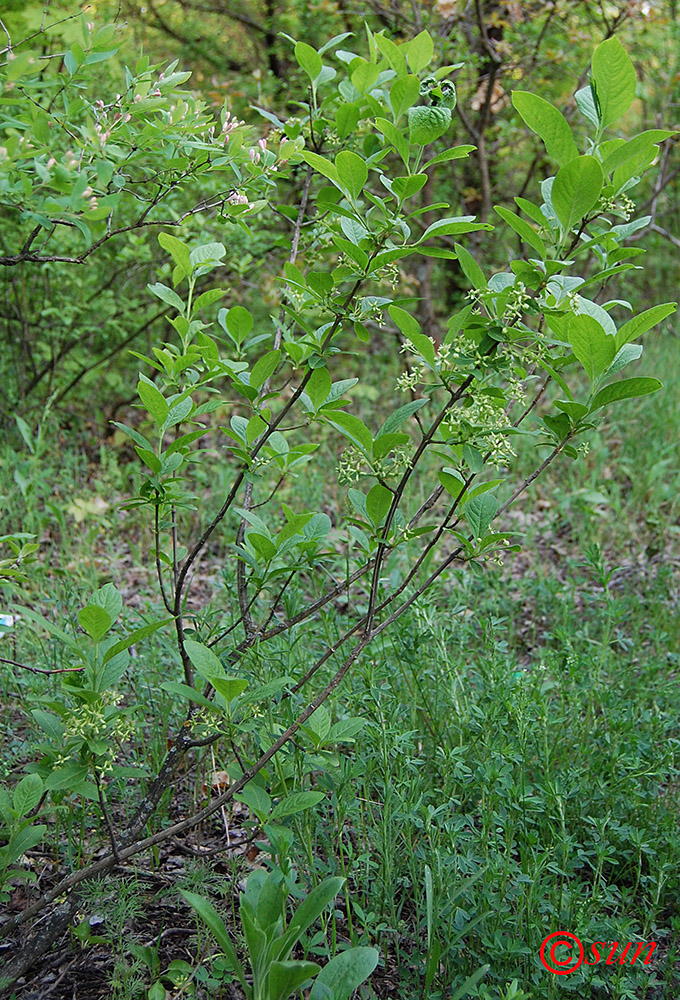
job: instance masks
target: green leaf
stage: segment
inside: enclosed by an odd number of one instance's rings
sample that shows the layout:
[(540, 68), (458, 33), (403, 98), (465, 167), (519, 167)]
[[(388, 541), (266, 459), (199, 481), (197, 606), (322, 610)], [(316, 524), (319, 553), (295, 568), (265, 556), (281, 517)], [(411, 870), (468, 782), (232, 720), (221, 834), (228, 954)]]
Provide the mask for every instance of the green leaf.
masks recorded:
[(600, 107), (601, 127), (606, 127), (618, 120), (630, 107), (635, 97), (636, 87), (636, 76), (634, 66), (618, 38), (614, 35), (597, 46), (592, 56), (592, 74)]
[(248, 310), (239, 305), (235, 305), (228, 310), (220, 310), (218, 317), (218, 321), (228, 332), (239, 347), (253, 328), (253, 318)]
[(348, 150), (339, 152), (335, 159), (335, 165), (337, 169), (340, 187), (354, 203), (359, 198), (368, 179), (368, 169), (364, 160), (355, 153)]
[(215, 712), (216, 707), (214, 703), (190, 686), (182, 682), (176, 681), (167, 681), (160, 685), (161, 689), (180, 696)]
[(137, 385), (137, 390), (141, 400), (146, 409), (154, 419), (160, 428), (167, 417), (169, 410), (168, 405), (162, 394), (154, 385), (147, 381), (140, 379)]
[(471, 500), (465, 505), (464, 511), (464, 515), (472, 531), (475, 538), (482, 538), (486, 533), (495, 515), (498, 508), (498, 502), (495, 496), (489, 493), (486, 493)]
[(455, 159), (464, 158), (468, 156), (470, 152), (474, 151), (477, 147), (473, 145), (460, 145), (444, 151), (426, 162), (422, 168), (424, 170), (430, 167), (441, 163), (448, 162)]
[(148, 285), (149, 290), (160, 299), (175, 308), (180, 314), (184, 314), (184, 303), (177, 293), (168, 287), (158, 281), (157, 283)]
[(37, 723), (43, 731), (47, 733), (52, 740), (61, 740), (65, 727), (63, 722), (58, 716), (40, 709), (32, 709), (31, 714)]
[(213, 262), (220, 261), (226, 254), (226, 249), (222, 243), (216, 242), (206, 243), (193, 249), (190, 254), (190, 260), (192, 267), (196, 267), (207, 262)]
[(88, 775), (88, 767), (75, 761), (69, 761), (50, 773), (45, 780), (45, 788), (52, 790), (59, 790), (65, 788), (69, 788), (74, 792), (81, 787), (86, 780)]
[(534, 94), (522, 91), (513, 91), (512, 96), (512, 103), (528, 127), (542, 139), (549, 155), (557, 161), (563, 167), (578, 156), (578, 150), (569, 125), (561, 112), (549, 102)]
[(593, 156), (585, 155), (576, 158), (560, 169), (553, 183), (551, 195), (554, 210), (565, 231), (571, 230), (573, 226), (580, 222), (595, 205), (599, 199), (604, 179), (601, 166)]
[[(368, 236), (368, 231), (364, 225), (355, 219), (343, 217), (340, 223), (343, 232), (347, 238), (354, 246), (358, 246), (362, 239)], [(323, 293), (326, 294), (332, 290), (332, 280), (328, 274), (323, 276), (330, 278), (330, 287), (323, 288)]]
[(329, 423), (337, 427), (343, 434), (347, 438), (364, 452), (365, 456), (370, 459), (372, 451), (373, 440), (370, 431), (363, 422), (357, 417), (351, 414), (340, 411), (328, 414), (325, 418)]
[(396, 197), (402, 201), (412, 197), (422, 189), (427, 182), (428, 178), (427, 174), (421, 173), (419, 174), (394, 178), (392, 182), (392, 192)]
[(407, 69), (405, 57), (405, 52), (403, 46), (398, 46), (390, 39), (389, 39), (382, 32), (373, 35), (373, 39), (378, 49), (385, 57), (390, 67), (396, 72), (398, 77), (404, 77), (407, 73)]
[[(22, 76), (34, 71), (36, 61), (33, 52), (26, 51), (18, 54), (12, 53), (15, 56), (13, 60), (6, 62), (3, 66), (3, 70), (7, 80), (12, 82), (17, 80)], [(71, 76), (76, 70), (78, 64), (71, 51), (65, 53), (64, 63)]]
[(576, 104), (583, 115), (598, 129), (600, 125), (600, 119), (597, 107), (593, 96), (592, 87), (589, 85), (578, 90), (575, 95)]
[(412, 72), (416, 74), (420, 73), (432, 60), (434, 53), (434, 44), (432, 39), (427, 31), (422, 31), (414, 38), (402, 46), (402, 50), (406, 52), (407, 59)]
[(528, 200), (518, 196), (513, 199), (520, 209), (539, 226), (543, 227), (547, 226), (548, 221), (542, 211), (538, 207)]
[(153, 473), (157, 475), (160, 473), (162, 466), (160, 459), (152, 451), (136, 446), (135, 450), (144, 463), (151, 469)]
[(25, 827), (14, 834), (9, 843), (3, 850), (9, 852), (11, 860), (10, 863), (17, 861), (21, 856), (38, 845), (42, 840), (47, 829), (45, 825)]
[(301, 155), (305, 162), (318, 172), (330, 179), (335, 185), (341, 189), (341, 185), (339, 180), (338, 171), (335, 165), (320, 155), (308, 150), (302, 150)]
[(271, 811), (272, 804), (271, 799), (265, 789), (251, 781), (238, 793), (233, 797), (238, 801), (243, 803), (255, 814), (262, 824), (265, 823)]
[(324, 967), (317, 977), (309, 995), (309, 1000), (348, 1000), (357, 988), (370, 977), (378, 963), (379, 953), (376, 949), (365, 947), (354, 947), (340, 953), (330, 960)]
[(145, 449), (150, 449), (152, 444), (136, 430), (122, 423), (115, 421), (110, 422), (116, 427), (117, 427), (133, 440), (136, 444)]
[(255, 922), (254, 915), (244, 904), (243, 896), (241, 896), (240, 915), (243, 935), (245, 939), (246, 949), (250, 958), (251, 967), (262, 968), (266, 960), (266, 955), (268, 948), (268, 937), (265, 931)]
[(322, 60), (317, 51), (311, 46), (304, 42), (300, 41), (296, 43), (294, 51), (295, 57), (298, 63), (303, 70), (309, 77), (312, 82), (316, 80), (321, 73), (323, 65)]
[(357, 102), (352, 102), (348, 104), (341, 104), (336, 113), (336, 125), (340, 139), (347, 138), (350, 134), (354, 132), (361, 117), (361, 105)]
[(654, 129), (646, 131), (619, 145), (604, 158), (603, 165), (604, 174), (608, 175), (631, 159), (636, 159), (647, 150), (652, 151), (652, 157), (657, 154), (656, 144), (669, 138), (676, 133), (671, 130)]
[(459, 478), (458, 474), (454, 475), (451, 471), (444, 469), (438, 472), (438, 478), (440, 482), (451, 496), (455, 499), (459, 497), (466, 484)]
[(475, 216), (465, 216), (467, 217), (447, 218), (438, 220), (430, 225), (425, 231), (418, 241), (419, 244), (435, 236), (459, 235), (460, 234), (480, 230), (489, 230), (494, 229), (492, 225), (484, 223), (478, 223), (474, 222)]
[(606, 334), (600, 323), (592, 317), (585, 314), (570, 316), (567, 326), (567, 338), (577, 359), (582, 363), (592, 383), (609, 368), (616, 354), (616, 338)]
[(388, 307), (388, 313), (405, 337), (409, 338), (420, 333), (421, 328), (419, 322), (412, 314), (398, 306), (393, 304)]
[(322, 366), (314, 370), (306, 387), (306, 393), (315, 411), (318, 411), (322, 405), (326, 402), (330, 393), (332, 384), (330, 375), (326, 366)]
[(367, 496), (366, 503), (366, 507), (368, 515), (373, 524), (377, 527), (381, 524), (389, 510), (393, 499), (393, 493), (380, 483), (376, 483), (370, 490)]
[(18, 783), (14, 790), (13, 797), (13, 806), (18, 818), (24, 817), (37, 806), (41, 798), (43, 790), (43, 784), (42, 780), (38, 774), (28, 774)]
[(204, 645), (193, 640), (187, 639), (184, 645), (191, 662), (197, 671), (203, 678), (211, 683), (216, 678), (225, 678), (225, 672), (222, 664), (213, 651)]
[(617, 353), (612, 364), (607, 371), (606, 375), (613, 375), (621, 370), (633, 361), (638, 360), (643, 352), (643, 346), (640, 344), (625, 344)]
[(481, 268), (467, 249), (460, 244), (455, 243), (454, 247), (460, 266), (468, 280), (474, 289), (485, 289), (487, 286), (487, 280)]
[(278, 364), (281, 352), (277, 349), (267, 353), (257, 360), (250, 373), (250, 386), (258, 389), (272, 376), (276, 369)]
[(176, 266), (180, 267), (186, 276), (190, 276), (192, 269), (190, 259), (190, 252), (189, 247), (173, 235), (166, 233), (158, 233), (158, 239), (159, 245), (170, 254)]
[(616, 335), (615, 342), (618, 349), (645, 333), (664, 319), (675, 312), (678, 304), (672, 301), (654, 306), (623, 324)]
[(409, 434), (402, 432), (396, 433), (389, 433), (376, 436), (373, 445), (373, 454), (374, 460), (378, 461), (386, 456), (392, 451), (400, 446), (409, 444), (410, 441)]
[(484, 467), (484, 460), (483, 456), (479, 450), (469, 444), (463, 444), (462, 456), (470, 471), (477, 475)]
[(117, 619), (122, 609), (122, 598), (118, 591), (111, 582), (96, 590), (90, 599), (90, 603), (104, 608), (108, 612), (113, 622)]
[(305, 792), (296, 792), (292, 793), (278, 803), (271, 814), (271, 820), (275, 822), (313, 807), (323, 800), (325, 796), (323, 792), (316, 792), (309, 791)]
[(412, 333), (409, 338), (416, 351), (427, 363), (433, 370), (436, 365), (435, 350), (433, 340), (429, 337), (423, 334)]
[(197, 894), (187, 890), (179, 889), (181, 894), (185, 900), (195, 911), (202, 921), (206, 924), (228, 961), (231, 969), (236, 975), (243, 988), (247, 990), (244, 972), (224, 922), (210, 902)]
[(452, 115), (451, 109), (443, 106), (431, 106), (419, 105), (408, 109), (409, 140), (412, 144), (425, 146), (444, 135), (451, 125)]
[(316, 963), (307, 961), (296, 961), (272, 962), (269, 974), (269, 1000), (286, 1000), (294, 994), (308, 980), (314, 977), (319, 971), (321, 967)]
[(394, 81), (390, 91), (390, 102), (395, 122), (411, 107), (414, 105), (419, 98), (420, 83), (417, 77), (413, 75), (408, 75)]
[(588, 411), (588, 407), (582, 404), (572, 400), (558, 400), (555, 401), (555, 406), (570, 417), (572, 422), (576, 423), (586, 415)]
[(211, 682), (216, 691), (228, 702), (238, 697), (248, 686), (248, 680), (234, 677), (223, 677), (213, 676)]
[(113, 620), (108, 612), (103, 608), (97, 605), (89, 605), (78, 612), (78, 619), (79, 623), (84, 630), (95, 642), (99, 642), (103, 638), (113, 625)]
[(319, 884), (310, 892), (291, 917), (288, 927), (283, 935), (272, 947), (272, 956), (279, 960), (283, 960), (288, 956), (299, 939), (314, 922), (323, 911), (334, 899), (340, 891), (346, 879), (339, 877), (329, 877)]
[(213, 288), (205, 291), (196, 298), (193, 303), (193, 310), (195, 311), (210, 305), (217, 301), (224, 296), (225, 291), (217, 288)]
[(351, 718), (346, 720), (342, 720), (332, 725), (325, 741), (329, 744), (341, 742), (354, 742), (354, 738), (361, 730), (365, 725), (367, 720), (363, 718)]
[(659, 379), (648, 377), (635, 377), (621, 380), (606, 386), (597, 393), (591, 405), (591, 412), (622, 399), (638, 397), (658, 391), (663, 386)]
[(387, 434), (393, 434), (401, 425), (405, 421), (429, 402), (429, 398), (421, 398), (409, 402), (400, 407), (386, 418), (377, 433), (376, 440)]
[(493, 206), (496, 213), (519, 235), (521, 240), (533, 248), (539, 255), (544, 260), (546, 256), (546, 252), (544, 244), (534, 229), (525, 221), (508, 210), (498, 206)]
[(486, 974), (490, 970), (490, 965), (485, 964), (469, 977), (466, 980), (458, 990), (451, 996), (450, 1000), (463, 1000), (471, 995), (471, 992), (476, 985)]
[(374, 85), (380, 73), (378, 66), (363, 60), (356, 59), (356, 68), (351, 72), (351, 81), (354, 87), (362, 94), (368, 93)]
[(396, 150), (406, 166), (409, 160), (409, 144), (403, 133), (392, 123), (383, 118), (379, 117), (375, 119), (375, 125)]

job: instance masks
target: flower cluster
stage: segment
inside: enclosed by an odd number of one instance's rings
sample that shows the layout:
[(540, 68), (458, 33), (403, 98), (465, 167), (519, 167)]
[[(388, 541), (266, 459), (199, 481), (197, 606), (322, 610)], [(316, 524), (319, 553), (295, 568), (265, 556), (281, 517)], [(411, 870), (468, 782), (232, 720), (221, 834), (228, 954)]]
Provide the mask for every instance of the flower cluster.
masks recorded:
[(358, 481), (363, 476), (374, 476), (381, 480), (385, 480), (401, 475), (410, 465), (410, 455), (408, 449), (402, 446), (396, 448), (388, 455), (369, 463), (359, 450), (353, 447), (346, 448), (340, 457), (337, 468), (338, 480), (341, 485), (350, 485)]
[(245, 125), (245, 121), (241, 120), (238, 120), (236, 116), (232, 116), (229, 111), (225, 111), (222, 126), (222, 133), (225, 146), (227, 145), (232, 132), (239, 127)]
[[(70, 716), (64, 731), (63, 737), (65, 742), (70, 740), (85, 744), (106, 742), (108, 748), (104, 754), (97, 753), (97, 767), (103, 773), (109, 772), (115, 759), (117, 744), (128, 739), (133, 730), (132, 720), (115, 711), (115, 707), (122, 699), (122, 694), (111, 692), (104, 692), (96, 703), (79, 705)], [(71, 756), (64, 752), (59, 762), (66, 762)]]
[(496, 398), (484, 393), (477, 393), (468, 398), (465, 406), (452, 411), (442, 425), (442, 430), (449, 443), (454, 444), (468, 443), (476, 445), (480, 451), (488, 453), (490, 461), (498, 465), (505, 465), (515, 454), (509, 439), (506, 435), (507, 419), (503, 407), (499, 406)]
[(400, 285), (401, 279), (401, 272), (396, 262), (391, 262), (374, 272), (374, 277), (379, 280), (389, 284), (392, 290), (396, 290)]
[(424, 364), (402, 374), (398, 378), (396, 382), (396, 387), (404, 392), (417, 389), (417, 387), (424, 379), (426, 370)]
[(625, 221), (629, 220), (635, 210), (636, 206), (635, 202), (625, 194), (620, 194), (618, 197), (612, 196), (601, 198), (598, 207), (602, 213), (611, 212), (622, 217)]
[(356, 449), (351, 447), (345, 449), (341, 454), (337, 468), (338, 480), (341, 485), (348, 485), (359, 480), (364, 473), (365, 459)]
[(251, 148), (249, 152), (249, 158), (253, 164), (259, 164), (261, 159), (261, 154), (267, 149), (267, 140), (261, 137), (258, 141), (258, 147)]
[(227, 204), (234, 205), (248, 205), (250, 204), (247, 196), (244, 192), (238, 191), (233, 191), (226, 200)]
[(518, 282), (509, 292), (504, 313), (502, 319), (504, 331), (511, 327), (520, 320), (526, 308), (532, 297), (528, 292), (524, 283)]
[[(434, 372), (425, 362), (421, 362), (408, 371), (403, 373), (397, 378), (396, 386), (402, 391), (414, 390), (418, 385), (431, 384), (436, 384), (436, 375), (445, 385), (450, 380), (463, 356), (474, 361), (481, 361), (481, 355), (474, 344), (461, 332), (449, 343), (438, 345), (433, 339), (429, 338), (435, 351), (435, 368)], [(400, 353), (408, 353), (419, 355), (418, 351), (410, 339), (406, 338), (400, 349)]]

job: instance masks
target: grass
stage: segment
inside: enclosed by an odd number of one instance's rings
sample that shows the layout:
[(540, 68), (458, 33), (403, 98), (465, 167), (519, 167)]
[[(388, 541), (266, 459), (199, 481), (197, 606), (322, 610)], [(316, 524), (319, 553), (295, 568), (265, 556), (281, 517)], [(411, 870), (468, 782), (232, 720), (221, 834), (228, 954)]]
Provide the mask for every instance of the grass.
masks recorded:
[[(680, 340), (658, 338), (649, 344), (649, 372), (666, 371), (666, 391), (612, 413), (608, 429), (592, 433), (588, 456), (548, 472), (512, 523), (525, 534), (523, 554), (479, 578), (459, 570), (366, 652), (330, 710), (334, 718), (358, 716), (367, 721), (355, 745), (318, 757), (310, 773), (308, 747), (289, 751), (271, 778), (326, 792), (323, 805), (293, 819), (292, 863), (306, 886), (333, 872), (348, 876), (347, 897), (312, 948), (326, 949), (334, 937), (381, 946), (385, 966), (373, 978), (374, 995), (448, 1000), (483, 965), (491, 966), (481, 981), (460, 995), (494, 1000), (550, 1000), (561, 992), (598, 998), (668, 1000), (678, 995), (680, 833), (678, 827), (680, 696), (678, 689), (678, 442), (680, 438)], [(152, 612), (153, 579), (136, 569), (146, 548), (145, 529), (134, 511), (117, 523), (113, 503), (130, 489), (131, 465), (122, 452), (65, 451), (58, 464), (46, 446), (14, 450), (3, 444), (0, 490), (7, 498), (4, 531), (21, 526), (42, 536), (49, 556), (35, 570), (30, 599), (49, 592), (48, 613), (74, 621), (78, 598), (113, 575), (136, 612)], [(171, 638), (160, 633), (140, 647), (124, 702), (153, 769), (166, 753), (166, 735), (182, 716), (173, 696), (159, 689), (176, 657)], [(32, 709), (56, 697), (60, 681), (9, 670), (1, 683), (6, 715), (0, 738), (5, 776), (17, 775), (33, 752)], [(650, 965), (583, 966), (568, 977), (546, 973), (537, 958), (541, 941), (556, 929), (575, 933), (584, 941), (657, 941), (658, 949)], [(76, 866), (100, 836), (99, 805), (64, 794), (54, 804), (59, 860)], [(130, 907), (123, 927), (119, 909), (106, 942), (117, 996), (144, 996), (144, 968), (124, 955), (143, 925), (128, 883)], [(158, 822), (208, 797), (211, 774), (233, 762), (230, 749), (221, 745), (204, 755)], [(277, 648), (274, 672), (301, 671), (314, 652), (304, 631), (293, 631)], [(40, 645), (19, 623), (20, 659), (55, 666), (69, 665), (63, 649), (50, 641)], [(232, 885), (214, 866), (191, 883), (233, 905)], [(215, 565), (207, 568), (203, 588), (218, 607), (231, 584)], [(120, 817), (133, 808), (137, 791), (128, 783), (114, 803)], [(322, 493), (321, 484), (302, 482), (299, 508)], [(324, 620), (325, 638), (335, 638), (343, 622), (330, 613)], [(104, 512), (93, 502), (103, 495), (110, 505)], [(242, 810), (229, 818), (237, 826), (243, 823)], [(424, 992), (428, 958), (432, 982)], [(388, 991), (396, 976), (399, 994)]]
[[(483, 629), (429, 606), (395, 631), (392, 639), (353, 684), (348, 709), (371, 719), (361, 742), (361, 768), (350, 771), (344, 784), (328, 780), (346, 823), (344, 839), (354, 839), (370, 857), (354, 860), (354, 900), (370, 918), (364, 926), (391, 950), (404, 974), (411, 968), (412, 986), (406, 995), (416, 997), (424, 969), (427, 923), (426, 872), (433, 872), (435, 929), (442, 951), (441, 995), (484, 962), (492, 964), (487, 983), (497, 987), (516, 977), (532, 996), (555, 996), (558, 988), (599, 997), (668, 995), (650, 991), (656, 977), (648, 970), (586, 970), (559, 983), (537, 964), (539, 944), (553, 930), (569, 929), (585, 941), (658, 940), (673, 945), (677, 922), (677, 767), (678, 763), (677, 680), (653, 661), (634, 664), (633, 653), (645, 636), (632, 627), (628, 654), (596, 642), (612, 628), (607, 602), (592, 610), (594, 636), (559, 625), (530, 667), (520, 669), (507, 620), (491, 615), (496, 601), (487, 597)], [(332, 852), (340, 837), (325, 817), (319, 824), (314, 854)], [(552, 603), (571, 603), (573, 591)]]

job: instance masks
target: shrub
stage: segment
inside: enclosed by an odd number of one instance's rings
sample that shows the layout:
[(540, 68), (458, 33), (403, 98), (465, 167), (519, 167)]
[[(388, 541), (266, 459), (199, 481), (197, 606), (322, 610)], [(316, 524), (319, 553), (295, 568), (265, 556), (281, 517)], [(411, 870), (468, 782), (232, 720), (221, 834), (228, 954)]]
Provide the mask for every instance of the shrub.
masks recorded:
[[(626, 275), (643, 250), (626, 242), (649, 221), (637, 217), (629, 194), (672, 132), (658, 129), (625, 140), (612, 131), (635, 99), (635, 70), (616, 37), (594, 51), (590, 83), (576, 93), (586, 135), (577, 137), (559, 110), (537, 95), (517, 90), (512, 99), (519, 115), (542, 139), (556, 171), (541, 183), (541, 203), (520, 197), (495, 212), (517, 235), (523, 253), (490, 277), (459, 239), (492, 226), (449, 213), (449, 204), (429, 205), (430, 224), (410, 203), (435, 172), (452, 170), (473, 148), (465, 144), (432, 150), (451, 134), (456, 95), (450, 67), (432, 68), (433, 43), (426, 31), (401, 46), (368, 31), (368, 57), (337, 49), (337, 39), (319, 51), (299, 41), (293, 51), (310, 84), (299, 115), (257, 139), (251, 126), (237, 124), (220, 155), (239, 183), (228, 214), (231, 226), (251, 228), (283, 191), (298, 190), (297, 202), (279, 207), (292, 226), (280, 280), (280, 308), (266, 321), (255, 292), (252, 311), (233, 301), (218, 280), (230, 240), (191, 244), (166, 230), (157, 239), (171, 260), (167, 279), (149, 288), (169, 309), (172, 335), (143, 358), (137, 389), (144, 421), (139, 426), (122, 425), (143, 465), (138, 492), (127, 504), (148, 513), (163, 619), (121, 636), (116, 627), (122, 600), (111, 584), (99, 589), (78, 613), (79, 630), (70, 632), (25, 609), (24, 614), (65, 644), (74, 663), (49, 711), (34, 713), (50, 744), (4, 804), (7, 878), (21, 878), (20, 853), (45, 835), (49, 799), (64, 792), (98, 801), (110, 841), (109, 853), (74, 870), (3, 926), (5, 936), (68, 892), (50, 937), (77, 908), (77, 884), (205, 821), (238, 795), (275, 833), (282, 820), (319, 802), (321, 791), (293, 791), (292, 768), (273, 769), (295, 741), (306, 750), (302, 777), (318, 768), (321, 752), (355, 739), (362, 720), (332, 719), (324, 705), (370, 645), (456, 564), (482, 572), (486, 563), (518, 548), (518, 538), (501, 522), (505, 512), (556, 458), (577, 460), (583, 439), (607, 406), (660, 389), (657, 378), (617, 376), (643, 352), (636, 340), (676, 309), (673, 303), (655, 305), (625, 320), (631, 304), (607, 297), (609, 283)], [(134, 742), (123, 697), (129, 648), (164, 626), (174, 628), (181, 670), (162, 685), (187, 709), (170, 749), (125, 828), (115, 830), (108, 807), (138, 773), (117, 759), (116, 742)], [(145, 832), (187, 753), (222, 739), (235, 749), (230, 784), (195, 813), (154, 831)], [(420, 328), (404, 285), (405, 267), (422, 255), (461, 269), (470, 287), (467, 304), (452, 315), (441, 343)], [(370, 342), (378, 327), (400, 348), (405, 368), (380, 401), (388, 413), (379, 423), (356, 415)], [(324, 449), (339, 445), (340, 498), (330, 490), (324, 509), (300, 506), (289, 484), (323, 467)], [(190, 601), (193, 572), (208, 553), (220, 552), (233, 606), (215, 611)], [(228, 477), (216, 510), (195, 529), (200, 477)], [(309, 669), (277, 671), (275, 663), (300, 640), (316, 653)], [(514, 446), (522, 435), (536, 447), (535, 469), (518, 480)], [(27, 966), (51, 939), (43, 930), (26, 948), (11, 974)], [(324, 616), (334, 609), (345, 625), (338, 639), (327, 640)], [(212, 421), (219, 427), (219, 443), (203, 448)], [(166, 140), (149, 133), (152, 159)], [(31, 256), (33, 240), (14, 254)]]

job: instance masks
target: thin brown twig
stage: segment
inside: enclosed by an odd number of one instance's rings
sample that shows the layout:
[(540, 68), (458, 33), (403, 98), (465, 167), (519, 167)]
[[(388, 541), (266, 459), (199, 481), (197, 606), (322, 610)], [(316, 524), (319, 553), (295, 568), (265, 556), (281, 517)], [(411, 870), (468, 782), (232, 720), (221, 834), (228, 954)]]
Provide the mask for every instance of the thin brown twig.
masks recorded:
[(32, 673), (45, 675), (58, 674), (69, 672), (79, 672), (84, 670), (85, 666), (49, 669), (35, 667), (10, 659), (0, 657), (0, 663), (4, 663), (27, 671)]

